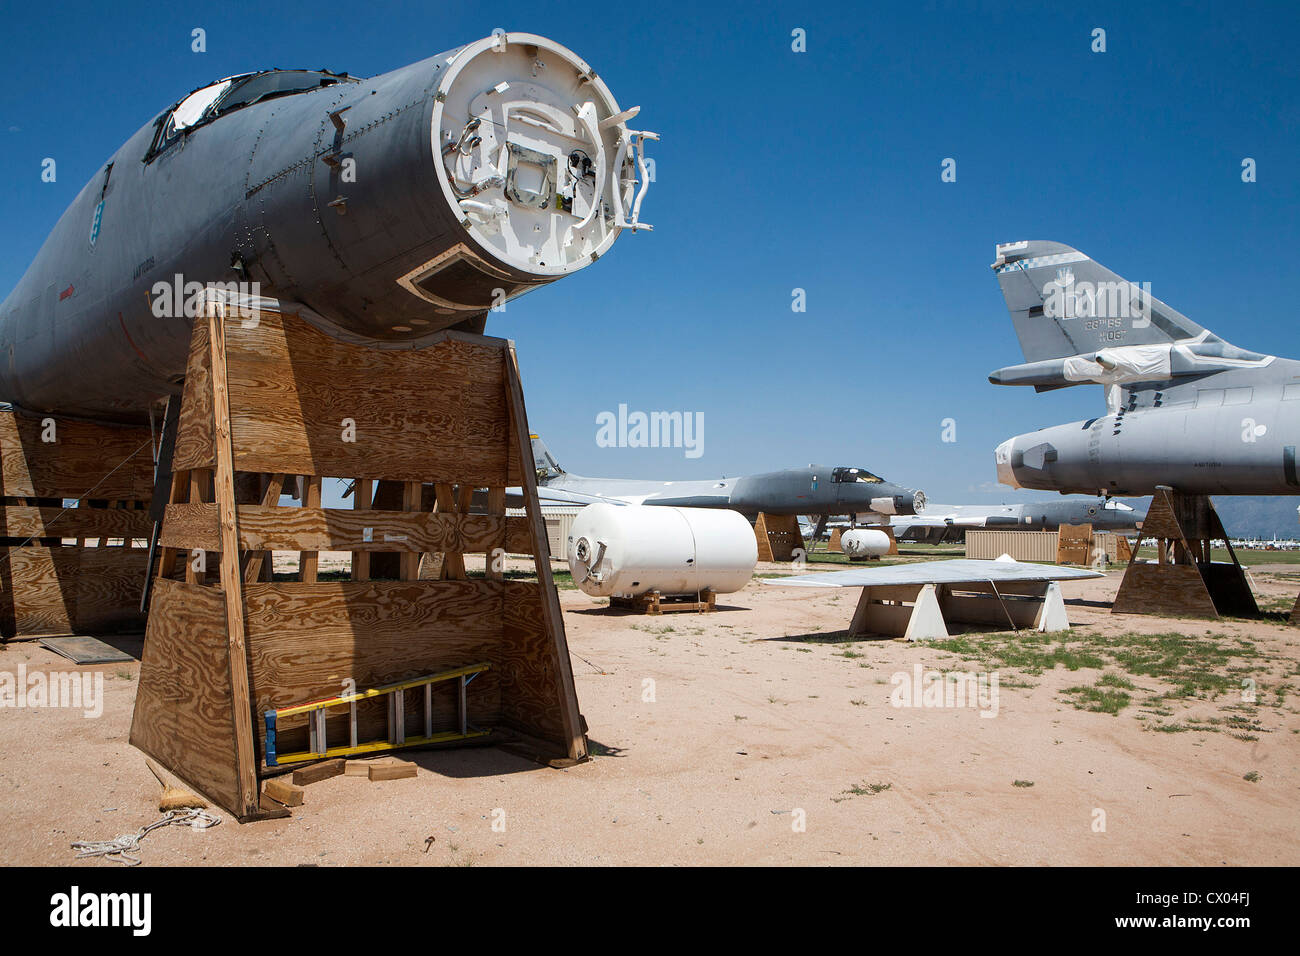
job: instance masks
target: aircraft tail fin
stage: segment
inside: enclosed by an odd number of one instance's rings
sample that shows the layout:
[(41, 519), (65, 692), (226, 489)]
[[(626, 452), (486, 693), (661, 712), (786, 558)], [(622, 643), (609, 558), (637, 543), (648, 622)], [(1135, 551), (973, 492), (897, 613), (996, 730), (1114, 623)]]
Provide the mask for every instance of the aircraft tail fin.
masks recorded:
[(1104, 348), (1167, 344), (1205, 337), (1202, 341), (1220, 341), (1196, 323), (1151, 295), (1150, 284), (1127, 281), (1084, 254), (1062, 243), (1046, 241), (1023, 241), (997, 245), (994, 269), (1027, 363), (1032, 363), (1097, 352)]
[(540, 437), (535, 434), (530, 435), (534, 461), (540, 478), (549, 478), (564, 474), (564, 470), (559, 464)]

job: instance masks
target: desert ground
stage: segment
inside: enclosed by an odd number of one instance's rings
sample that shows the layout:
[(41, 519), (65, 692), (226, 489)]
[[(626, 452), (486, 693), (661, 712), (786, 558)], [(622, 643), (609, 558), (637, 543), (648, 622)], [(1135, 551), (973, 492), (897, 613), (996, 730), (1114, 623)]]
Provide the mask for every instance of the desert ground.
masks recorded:
[[(710, 614), (620, 615), (568, 585), (560, 591), (579, 700), (590, 729), (592, 760), (555, 770), (493, 748), (402, 754), (420, 766), (416, 778), (378, 782), (344, 775), (310, 785), (290, 819), (240, 825), (227, 816), (211, 829), (162, 828), (142, 842), (143, 865), (615, 865), (930, 864), (1243, 865), (1300, 864), (1300, 632), (1283, 621), (1300, 585), (1300, 566), (1255, 564), (1250, 576), (1272, 620), (1203, 622), (1109, 613), (1120, 575), (1063, 585), (1074, 630), (1064, 634), (970, 633), (931, 645), (876, 639), (846, 641), (856, 592), (768, 587), (760, 576)], [(104, 665), (105, 708), (97, 720), (67, 709), (6, 709), (0, 712), (0, 864), (74, 864), (73, 841), (113, 839), (158, 819), (159, 786), (127, 740), (139, 663)], [(891, 702), (897, 676), (916, 668), (998, 676), (994, 706), (898, 707)], [(67, 670), (75, 666), (31, 640), (0, 645), (0, 671)], [(788, 567), (761, 564), (758, 575), (786, 574)], [(138, 656), (140, 641), (118, 642)], [(77, 866), (118, 866), (95, 858)]]

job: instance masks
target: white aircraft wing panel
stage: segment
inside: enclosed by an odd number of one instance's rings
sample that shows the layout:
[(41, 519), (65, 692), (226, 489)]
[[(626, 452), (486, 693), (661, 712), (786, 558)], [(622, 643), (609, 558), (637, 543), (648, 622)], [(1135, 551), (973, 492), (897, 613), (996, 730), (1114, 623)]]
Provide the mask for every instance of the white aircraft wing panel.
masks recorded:
[(886, 585), (941, 584), (1056, 581), (1104, 577), (1100, 572), (1085, 569), (997, 560), (954, 559), (945, 561), (923, 562), (804, 575), (761, 579), (764, 584), (779, 586), (820, 587), (861, 587)]

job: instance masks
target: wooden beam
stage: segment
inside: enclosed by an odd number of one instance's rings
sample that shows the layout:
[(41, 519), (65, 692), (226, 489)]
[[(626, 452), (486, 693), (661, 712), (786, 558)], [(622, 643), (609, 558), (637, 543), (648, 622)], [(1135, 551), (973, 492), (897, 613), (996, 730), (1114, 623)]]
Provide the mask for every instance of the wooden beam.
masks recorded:
[[(406, 550), (406, 546), (410, 542), (401, 542), (404, 546), (400, 561), (400, 579), (406, 581), (419, 580), (419, 565), (421, 552)], [(417, 481), (406, 481), (403, 487), (403, 511), (408, 512), (418, 512), (420, 507), (422, 484)]]
[[(269, 576), (272, 571), (273, 553), (271, 549), (261, 548), (252, 551), (248, 559), (245, 571), (245, 581), (250, 583), (258, 581), (265, 573)], [(262, 498), (263, 507), (275, 509), (283, 491), (283, 484), (286, 476), (282, 474), (272, 474), (267, 476), (267, 486)], [(244, 541), (244, 536), (241, 532), (240, 548), (248, 551), (249, 547)], [(237, 520), (242, 523), (243, 515), (237, 506)]]
[(289, 807), (296, 807), (304, 804), (304, 792), (302, 786), (281, 778), (272, 778), (266, 780), (263, 785), (263, 793), (280, 804)]
[[(374, 484), (373, 479), (365, 478), (359, 478), (355, 480), (353, 495), (353, 509), (358, 512), (368, 512), (371, 508)], [(370, 552), (354, 549), (352, 555), (352, 580), (357, 581), (365, 581), (370, 579)], [(363, 540), (365, 536), (365, 526), (363, 521)], [(373, 537), (373, 529), (370, 530), (371, 537)]]
[[(467, 577), (464, 562), (463, 551), (452, 547), (442, 549), (442, 577), (457, 580), (463, 580)], [(457, 512), (457, 498), (450, 483), (440, 482), (435, 484), (438, 512), (447, 516), (454, 516)]]
[[(300, 553), (300, 579), (305, 583), (313, 583), (317, 581), (319, 552), (315, 550), (305, 550)], [(303, 508), (320, 509), (321, 503), (321, 476), (311, 475), (305, 477), (305, 487)]]
[(587, 757), (585, 729), (579, 712), (575, 686), (558, 596), (551, 573), (548, 537), (544, 518), (541, 514), (536, 483), (536, 465), (534, 461), (516, 355), (513, 345), (508, 345), (505, 356), (505, 374), (511, 430), (510, 439), (519, 457), (525, 510), (530, 524), (535, 568), (540, 585), (540, 593), (544, 622), (550, 639), (557, 679), (558, 704), (571, 759), (582, 760)]
[[(503, 534), (498, 542), (486, 552), (486, 562), (485, 573), (488, 578), (494, 580), (503, 580), (503, 575), (505, 538)], [(505, 493), (506, 489), (502, 486), (493, 486), (488, 489), (487, 502), (487, 509), (490, 516), (504, 516), (506, 497)]]
[(216, 469), (214, 490), (219, 512), (221, 532), (221, 580), (225, 600), (234, 737), (236, 748), (236, 772), (243, 814), (251, 814), (259, 808), (244, 623), (243, 582), (240, 565), (237, 515), (234, 493), (234, 467), (225, 346), (225, 305), (207, 303), (210, 348)]
[(342, 758), (336, 758), (307, 766), (294, 771), (292, 775), (292, 783), (300, 787), (326, 779), (343, 774), (345, 770), (346, 760)]

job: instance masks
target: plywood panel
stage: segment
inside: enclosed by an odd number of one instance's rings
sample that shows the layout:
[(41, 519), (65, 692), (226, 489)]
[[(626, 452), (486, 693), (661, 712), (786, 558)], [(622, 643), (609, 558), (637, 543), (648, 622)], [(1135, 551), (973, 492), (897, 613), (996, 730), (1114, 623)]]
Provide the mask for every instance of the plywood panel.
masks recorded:
[(259, 701), (278, 708), (340, 693), (339, 681), (351, 676), (361, 689), (492, 658), (489, 650), (500, 634), (501, 583), (482, 580), (458, 582), (395, 581), (250, 584), (246, 586), (248, 642), (254, 692)]
[(227, 808), (238, 805), (239, 793), (232, 714), (224, 598), (221, 590), (162, 579), (155, 582), (146, 641), (147, 652), (142, 663), (129, 743), (155, 758), (216, 803)]
[(1128, 566), (1112, 607), (1112, 613), (1151, 614), (1180, 617), (1217, 618), (1218, 614), (1200, 571), (1195, 564), (1165, 565), (1136, 561)]
[(147, 621), (140, 611), (140, 600), (147, 570), (148, 549), (88, 548), (81, 551), (80, 564), (75, 586), (75, 626), (77, 631), (95, 633), (142, 628)]
[(80, 507), (64, 509), (51, 507), (7, 506), (0, 509), (0, 537), (29, 538), (57, 537), (66, 538), (148, 538), (152, 532), (152, 523), (147, 510), (119, 508), (92, 508), (84, 505)]
[[(351, 678), (357, 691), (482, 661), (494, 664), (500, 654), (502, 583), (483, 580), (413, 582), (396, 581), (246, 584), (247, 632), (254, 711), (259, 715), (258, 732), (264, 744), (264, 726), (259, 718), (263, 711), (339, 695), (349, 689), (343, 682)], [(470, 719), (489, 726), (500, 718), (500, 683), (495, 669), (472, 682)], [(361, 711), (361, 736), (380, 736), (385, 730), (382, 707)], [(449, 729), (453, 710), (445, 689), (435, 695), (438, 729)], [(344, 709), (330, 726), (331, 739), (342, 742), (347, 734)], [(419, 711), (413, 698), (407, 702), (413, 721)], [(287, 736), (283, 746), (291, 749), (300, 743)]]
[[(504, 516), (414, 513), (387, 511), (242, 505), (237, 508), (240, 544), (242, 550), (373, 551), (441, 552), (446, 551), (481, 553), (505, 545), (508, 521)], [(166, 547), (215, 549), (219, 543), (216, 506), (212, 504), (168, 505), (161, 544)]]
[[(0, 410), (0, 495), (14, 497), (57, 498), (88, 496), (113, 499), (148, 498), (152, 491), (152, 447), (148, 428), (110, 426), (53, 417), (54, 427), (51, 434), (42, 423), (45, 418)], [(41, 440), (48, 433), (56, 439), (52, 443)]]
[(553, 643), (545, 633), (540, 586), (537, 582), (509, 581), (504, 584), (504, 639), (499, 650), (502, 718), (506, 724), (536, 737), (555, 743), (558, 756), (568, 754), (568, 743), (558, 701), (563, 698)]
[(192, 333), (190, 350), (178, 422), (177, 435), (173, 456), (173, 469), (177, 472), (213, 468), (215, 464), (213, 437), (213, 425), (211, 359), (206, 321), (195, 321)]
[[(422, 349), (365, 349), (330, 338), (306, 323), (265, 312), (255, 328), (245, 328), (238, 322), (227, 322), (233, 440), (237, 470), (407, 480), (463, 480), (479, 486), (506, 484), (506, 422), (502, 348), (449, 333)], [(199, 467), (207, 457), (202, 449), (188, 444), (178, 448), (177, 468)], [(355, 422), (355, 441), (344, 441), (344, 419)]]
[(0, 635), (7, 637), (36, 634), (67, 634), (74, 630), (76, 612), (75, 586), (80, 557), (80, 548), (52, 548), (35, 546), (8, 549), (6, 558), (0, 566)]

